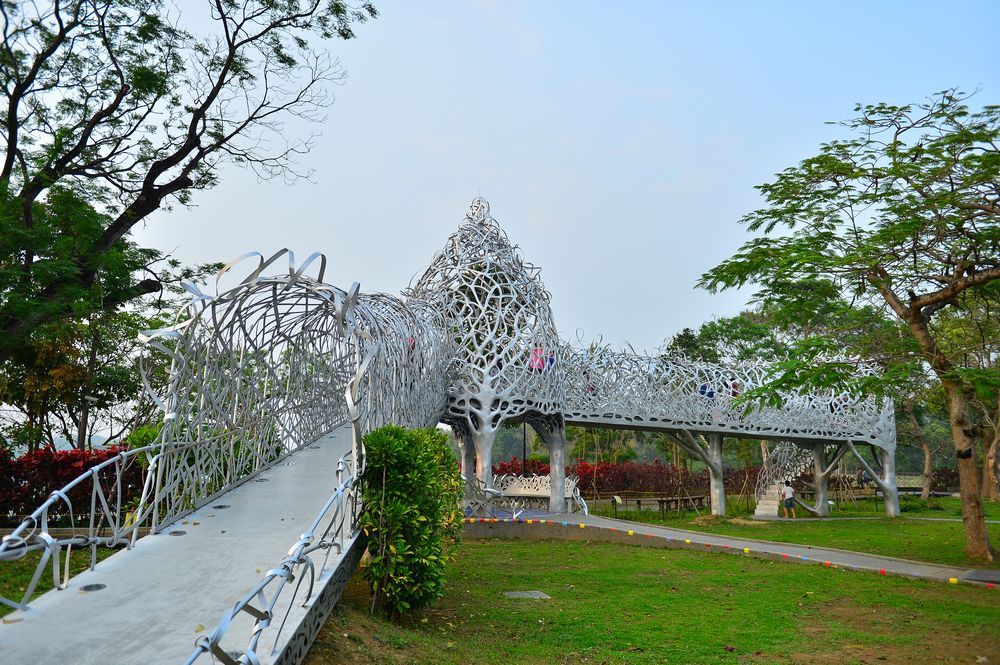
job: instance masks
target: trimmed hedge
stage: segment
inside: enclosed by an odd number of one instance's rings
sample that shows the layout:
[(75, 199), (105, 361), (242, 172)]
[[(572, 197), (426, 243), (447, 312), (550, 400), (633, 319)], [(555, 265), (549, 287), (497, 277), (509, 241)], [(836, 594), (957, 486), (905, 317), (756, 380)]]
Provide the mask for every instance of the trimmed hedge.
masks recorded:
[(361, 525), (368, 540), (369, 563), (366, 574), (375, 605), (393, 618), (426, 606), (442, 597), (446, 564), (458, 539), (461, 525), (460, 503), (463, 491), (461, 476), (445, 434), (435, 429), (408, 430), (395, 426), (385, 426), (364, 436), (366, 452), (366, 469), (360, 480), (360, 491), (364, 506)]

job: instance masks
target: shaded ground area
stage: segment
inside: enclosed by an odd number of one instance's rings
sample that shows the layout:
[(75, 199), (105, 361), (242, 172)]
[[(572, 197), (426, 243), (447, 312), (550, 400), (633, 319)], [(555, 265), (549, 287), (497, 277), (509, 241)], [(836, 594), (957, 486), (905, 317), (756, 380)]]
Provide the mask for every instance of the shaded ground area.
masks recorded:
[[(861, 520), (798, 521), (794, 520), (761, 521), (738, 517), (724, 518), (686, 513), (679, 517), (670, 513), (665, 519), (656, 511), (620, 511), (616, 514), (620, 519), (730, 536), (841, 549), (939, 564), (975, 568), (989, 568), (988, 564), (967, 558), (964, 553), (965, 535), (963, 524), (959, 522), (917, 519), (904, 517)], [(1000, 544), (1000, 524), (990, 524), (988, 528), (994, 545)], [(604, 509), (593, 514), (613, 515)], [(1000, 567), (1000, 561), (993, 566)]]
[[(418, 614), (399, 627), (369, 615), (367, 590), (359, 574), (352, 581), (342, 601), (322, 631), (307, 660), (308, 665), (351, 663), (579, 663), (769, 663), (773, 662), (828, 663), (1000, 662), (1000, 593), (978, 587), (927, 582), (809, 566), (792, 566), (738, 556), (593, 543), (554, 542), (466, 541), (450, 568), (446, 595), (436, 608)], [(540, 590), (552, 600), (507, 599), (503, 591)]]

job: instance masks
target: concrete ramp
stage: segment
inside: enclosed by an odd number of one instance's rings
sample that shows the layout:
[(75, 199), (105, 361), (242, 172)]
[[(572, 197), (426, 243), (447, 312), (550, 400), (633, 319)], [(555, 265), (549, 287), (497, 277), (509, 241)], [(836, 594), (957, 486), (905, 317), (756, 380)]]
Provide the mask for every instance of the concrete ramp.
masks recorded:
[[(71, 578), (68, 589), (49, 592), (31, 603), (28, 610), (8, 614), (0, 625), (0, 661), (14, 665), (43, 663), (106, 664), (111, 663), (183, 663), (193, 653), (197, 636), (216, 627), (227, 610), (248, 593), (268, 570), (279, 564), (337, 487), (337, 461), (351, 449), (351, 429), (345, 426), (297, 452), (160, 533), (141, 538), (132, 551), (120, 551), (90, 570)], [(242, 653), (252, 628), (252, 619), (245, 614), (232, 622), (221, 645), (227, 651)], [(304, 580), (279, 641), (287, 644), (308, 611), (302, 605), (310, 583)], [(293, 595), (275, 609), (274, 630), (284, 617)], [(260, 652), (270, 652), (274, 635), (263, 636)], [(344, 554), (330, 554), (350, 558), (354, 548), (346, 547)], [(89, 557), (88, 550), (72, 556)], [(338, 566), (329, 565), (328, 578)]]

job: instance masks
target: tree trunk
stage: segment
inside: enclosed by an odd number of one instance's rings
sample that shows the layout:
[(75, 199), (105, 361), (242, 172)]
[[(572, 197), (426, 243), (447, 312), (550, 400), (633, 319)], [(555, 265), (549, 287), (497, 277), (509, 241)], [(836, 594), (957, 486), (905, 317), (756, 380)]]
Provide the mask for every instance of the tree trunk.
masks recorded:
[(876, 453), (882, 457), (882, 478), (883, 482), (881, 486), (883, 493), (883, 499), (885, 514), (889, 517), (900, 517), (899, 493), (897, 485), (895, 461), (895, 451), (888, 451), (880, 448)]
[(876, 467), (882, 467), (877, 469), (868, 464), (853, 443), (849, 441), (847, 445), (862, 468), (868, 473), (872, 480), (882, 492), (885, 512), (887, 517), (899, 517), (900, 511), (898, 489), (896, 485), (895, 458), (895, 452), (872, 446), (872, 452), (875, 457)]
[(90, 322), (91, 332), (91, 346), (88, 360), (86, 376), (83, 389), (83, 403), (80, 414), (77, 437), (76, 448), (82, 450), (92, 448), (91, 440), (88, 434), (91, 405), (90, 393), (92, 386), (97, 363), (99, 338), (95, 322), (92, 318)]
[(924, 435), (924, 429), (914, 412), (914, 406), (913, 401), (907, 401), (903, 407), (908, 417), (913, 436), (922, 449), (924, 459), (922, 479), (922, 486), (921, 497), (923, 501), (929, 500), (932, 474), (933, 453)]
[(566, 446), (564, 425), (560, 423), (547, 422), (543, 424), (533, 424), (534, 428), (546, 446), (549, 454), (550, 494), (549, 511), (555, 513), (567, 512), (565, 489), (565, 454)]
[(984, 465), (983, 497), (988, 500), (995, 501), (1000, 500), (1000, 455), (998, 455), (998, 449), (1000, 449), (1000, 430), (994, 432), (994, 435), (988, 446), (984, 461)]
[(476, 457), (476, 462), (475, 467), (477, 476), (484, 484), (486, 488), (493, 488), (492, 460), (492, 449), (495, 439), (496, 431), (492, 429), (486, 429), (482, 431), (474, 431), (472, 434)]
[(932, 477), (933, 471), (932, 467), (933, 455), (929, 445), (925, 440), (921, 439), (921, 443), (924, 461), (923, 468), (921, 498), (924, 501), (928, 501), (930, 496)]
[(974, 430), (970, 417), (970, 402), (964, 386), (954, 379), (954, 366), (939, 348), (926, 323), (923, 312), (911, 308), (907, 317), (907, 323), (923, 354), (942, 383), (947, 399), (952, 438), (956, 453), (964, 527), (966, 532), (966, 553), (969, 558), (992, 562), (996, 556), (990, 545), (979, 486), (978, 471), (975, 458), (975, 447)]
[(970, 407), (968, 398), (962, 387), (949, 380), (943, 382), (948, 402), (952, 437), (956, 452), (963, 517), (967, 538), (966, 553), (968, 557), (992, 562), (996, 554), (990, 545), (979, 485), (974, 429), (969, 414)]

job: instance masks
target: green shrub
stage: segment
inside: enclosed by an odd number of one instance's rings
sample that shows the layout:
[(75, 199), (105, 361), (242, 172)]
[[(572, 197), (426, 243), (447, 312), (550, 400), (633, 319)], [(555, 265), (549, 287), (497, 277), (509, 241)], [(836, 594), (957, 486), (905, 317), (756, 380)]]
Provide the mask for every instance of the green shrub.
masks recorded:
[[(161, 424), (146, 424), (137, 426), (122, 442), (123, 447), (132, 450), (138, 449), (152, 444), (161, 431)], [(146, 457), (142, 455), (137, 455), (136, 460), (144, 470), (149, 467), (149, 463)]]
[(447, 435), (435, 429), (409, 430), (387, 425), (364, 436), (366, 451), (366, 470), (360, 480), (360, 491), (365, 508), (360, 522), (368, 541), (369, 563), (367, 574), (374, 605), (394, 617), (428, 605), (442, 596), (445, 568), (457, 540), (461, 525), (459, 507), (463, 489), (460, 473), (448, 445)]
[(945, 508), (937, 498), (932, 498), (926, 501), (922, 500), (919, 496), (902, 496), (900, 499), (900, 511), (902, 512), (944, 511)]

